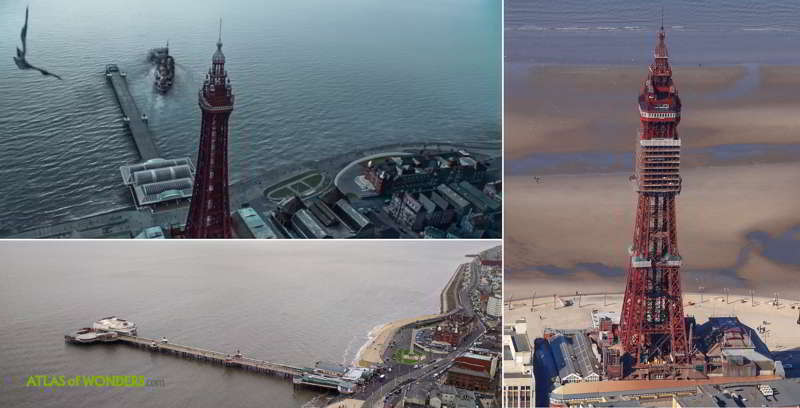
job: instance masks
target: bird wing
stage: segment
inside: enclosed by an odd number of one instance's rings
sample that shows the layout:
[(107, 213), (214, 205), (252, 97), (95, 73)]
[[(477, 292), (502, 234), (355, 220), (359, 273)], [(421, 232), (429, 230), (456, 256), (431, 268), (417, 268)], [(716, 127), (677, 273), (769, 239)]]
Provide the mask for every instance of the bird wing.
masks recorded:
[(58, 78), (59, 80), (63, 80), (60, 76), (52, 73), (44, 69), (42, 69), (32, 65), (30, 65), (30, 69), (33, 69), (39, 71), (42, 75), (47, 76), (52, 76)]
[(20, 36), (21, 37), (22, 47), (22, 56), (24, 56), (26, 52), (27, 45), (26, 36), (27, 38), (28, 18), (29, 11), (28, 7), (26, 7), (26, 11), (25, 22), (24, 26), (22, 28)]

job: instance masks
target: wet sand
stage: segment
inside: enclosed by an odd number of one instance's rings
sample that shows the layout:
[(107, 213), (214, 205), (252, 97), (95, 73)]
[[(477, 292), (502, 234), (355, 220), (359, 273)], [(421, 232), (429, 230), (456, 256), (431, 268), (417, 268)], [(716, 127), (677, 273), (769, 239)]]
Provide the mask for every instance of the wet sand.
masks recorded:
[[(639, 90), (647, 74), (647, 67), (560, 66), (506, 68), (505, 123), (506, 159), (514, 160), (536, 153), (602, 151), (614, 152), (631, 151), (639, 123), (636, 105)], [(800, 98), (795, 92), (800, 84), (800, 67), (742, 66), (716, 67), (678, 67), (673, 67), (674, 79), (683, 101), (683, 114), (679, 131), (686, 147), (697, 148), (720, 145), (750, 143), (789, 144), (800, 143), (800, 114)]]
[[(515, 293), (514, 282), (520, 279), (527, 280), (578, 278), (589, 287), (610, 282), (621, 284), (627, 260), (627, 250), (632, 238), (636, 195), (626, 173), (544, 176), (539, 184), (530, 176), (514, 176), (506, 178), (505, 212), (506, 216), (506, 277), (510, 280), (505, 292)], [(684, 259), (685, 283), (703, 278), (706, 287), (726, 285), (759, 288), (774, 288), (796, 281), (800, 273), (800, 265), (778, 263), (765, 258), (759, 245), (747, 237), (749, 232), (762, 231), (772, 236), (785, 232), (800, 223), (800, 163), (697, 168), (683, 171), (684, 186), (677, 204), (679, 250)], [(568, 276), (556, 268), (569, 270), (573, 273)]]

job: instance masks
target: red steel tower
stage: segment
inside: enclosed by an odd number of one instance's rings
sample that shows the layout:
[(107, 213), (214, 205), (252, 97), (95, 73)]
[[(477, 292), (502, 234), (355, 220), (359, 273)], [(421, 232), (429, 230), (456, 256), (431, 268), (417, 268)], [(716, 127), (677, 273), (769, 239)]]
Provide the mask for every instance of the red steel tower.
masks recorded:
[(199, 92), (199, 105), (202, 111), (201, 131), (193, 193), (186, 228), (186, 238), (231, 238), (231, 230), (228, 191), (228, 120), (233, 109), (234, 97), (225, 67), (225, 57), (222, 51), (221, 30), (217, 45), (217, 49), (212, 58), (212, 65)]
[(676, 231), (676, 196), (681, 192), (681, 178), (679, 172), (681, 142), (677, 130), (681, 112), (681, 102), (674, 84), (662, 24), (654, 52), (654, 61), (649, 67), (649, 74), (642, 87), (638, 102), (641, 127), (638, 133), (635, 160), (635, 177), (638, 200), (634, 231), (627, 274), (627, 282), (621, 318), (621, 343), (624, 351), (632, 357), (634, 367), (685, 364), (689, 358), (689, 348), (683, 314), (680, 276), (681, 258), (678, 251)]

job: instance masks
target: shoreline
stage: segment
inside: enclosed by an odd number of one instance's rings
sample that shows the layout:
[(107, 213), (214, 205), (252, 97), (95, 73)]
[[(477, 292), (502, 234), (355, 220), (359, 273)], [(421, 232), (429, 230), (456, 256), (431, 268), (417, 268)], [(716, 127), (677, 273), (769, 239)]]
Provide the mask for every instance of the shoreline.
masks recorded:
[[(475, 152), (489, 156), (494, 160), (503, 156), (500, 141), (479, 141), (443, 142), (420, 143), (416, 142), (387, 144), (326, 157), (294, 163), (267, 170), (255, 176), (245, 177), (230, 183), (230, 208), (237, 209), (246, 204), (258, 211), (264, 211), (276, 208), (278, 204), (269, 200), (263, 193), (299, 173), (306, 171), (316, 171), (326, 176), (331, 184), (337, 174), (348, 164), (363, 157), (395, 150), (440, 150), (469, 149)], [(179, 224), (184, 221), (189, 209), (188, 205), (154, 212), (137, 210), (132, 202), (127, 205), (93, 212), (87, 215), (51, 221), (35, 225), (13, 226), (0, 230), (0, 238), (10, 239), (27, 238), (106, 238), (126, 233), (141, 232), (143, 226)], [(328, 189), (327, 184), (319, 190)]]
[(397, 331), (404, 326), (420, 321), (438, 318), (443, 314), (431, 314), (414, 317), (401, 319), (378, 325), (368, 332), (368, 341), (360, 348), (353, 361), (357, 366), (366, 367), (376, 364), (383, 364), (382, 356)]
[[(449, 305), (446, 298), (448, 291), (453, 288), (455, 283), (460, 283), (463, 270), (468, 263), (458, 264), (458, 266), (445, 286), (440, 293), (440, 313), (401, 319), (377, 325), (370, 330), (367, 335), (367, 340), (358, 350), (352, 362), (355, 365), (364, 367), (374, 364), (383, 364), (382, 356), (397, 331), (404, 326), (420, 321), (436, 318), (447, 314), (456, 309), (453, 305)], [(445, 311), (445, 306), (449, 307)]]

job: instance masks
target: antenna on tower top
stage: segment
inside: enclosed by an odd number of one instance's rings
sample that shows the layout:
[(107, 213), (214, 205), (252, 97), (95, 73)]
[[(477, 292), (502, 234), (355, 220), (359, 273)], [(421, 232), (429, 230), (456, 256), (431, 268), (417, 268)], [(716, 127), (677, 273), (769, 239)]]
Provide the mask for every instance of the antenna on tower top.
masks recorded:
[(662, 32), (664, 29), (664, 10), (662, 5), (661, 10), (661, 26), (660, 28)]
[[(222, 19), (220, 16), (219, 23), (219, 32), (218, 43), (221, 43), (221, 31), (222, 23)], [(663, 8), (662, 10), (662, 21), (663, 19)]]

